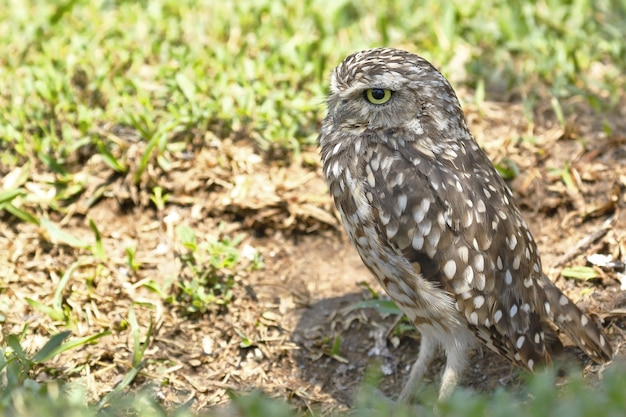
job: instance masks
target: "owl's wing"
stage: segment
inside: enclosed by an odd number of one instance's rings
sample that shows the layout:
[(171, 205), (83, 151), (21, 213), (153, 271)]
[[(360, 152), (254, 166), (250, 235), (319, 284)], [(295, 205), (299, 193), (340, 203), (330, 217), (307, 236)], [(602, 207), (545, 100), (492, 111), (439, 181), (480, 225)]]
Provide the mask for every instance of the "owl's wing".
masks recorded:
[[(456, 151), (456, 156), (427, 154), (412, 142), (398, 141), (397, 149), (391, 149), (387, 143), (379, 142), (370, 149), (371, 155), (363, 159), (364, 193), (371, 206), (374, 221), (380, 232), (380, 244), (389, 246), (408, 261), (423, 278), (439, 285), (452, 296), (460, 313), (464, 315), (477, 337), (481, 338), (489, 347), (522, 366), (532, 369), (534, 364), (549, 362), (550, 358), (545, 348), (544, 337), (539, 311), (545, 307), (537, 287), (542, 272), (535, 244), (518, 210), (512, 202), (512, 195), (484, 153), (478, 148), (466, 151), (462, 148)], [(416, 277), (400, 277), (405, 280)]]

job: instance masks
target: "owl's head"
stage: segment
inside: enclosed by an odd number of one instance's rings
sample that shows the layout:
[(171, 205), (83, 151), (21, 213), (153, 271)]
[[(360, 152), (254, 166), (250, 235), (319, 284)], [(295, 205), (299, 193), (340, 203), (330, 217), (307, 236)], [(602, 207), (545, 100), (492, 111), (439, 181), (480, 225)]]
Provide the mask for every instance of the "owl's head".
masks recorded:
[(452, 88), (443, 75), (426, 60), (412, 53), (392, 48), (377, 48), (357, 52), (347, 57), (332, 73), (328, 103), (329, 112), (326, 120), (336, 128), (367, 129), (382, 129), (405, 127), (410, 123), (417, 128), (429, 129), (434, 128), (439, 131), (457, 127), (465, 124), (459, 102)]

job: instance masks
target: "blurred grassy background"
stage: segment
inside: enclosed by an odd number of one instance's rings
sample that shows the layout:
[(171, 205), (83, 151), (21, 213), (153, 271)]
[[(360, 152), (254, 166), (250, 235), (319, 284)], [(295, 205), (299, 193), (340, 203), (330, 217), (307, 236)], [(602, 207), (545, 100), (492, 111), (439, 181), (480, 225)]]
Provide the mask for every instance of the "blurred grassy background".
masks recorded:
[[(5, 151), (0, 161), (6, 167), (31, 159), (66, 169), (69, 154), (97, 142), (115, 150), (118, 145), (106, 134), (123, 126), (132, 128), (141, 140), (150, 141), (156, 135), (190, 138), (211, 133), (219, 138), (241, 134), (255, 139), (263, 150), (277, 147), (297, 152), (301, 146), (315, 143), (329, 71), (346, 55), (358, 49), (383, 45), (410, 49), (435, 63), (458, 88), (466, 86), (496, 100), (533, 100), (537, 97), (583, 95), (601, 111), (615, 105), (623, 90), (626, 64), (626, 4), (625, 0), (516, 2), (492, 0), (424, 1), (418, 6), (409, 2), (368, 0), (358, 2), (309, 0), (299, 2), (247, 1), (80, 1), (4, 1), (0, 11), (0, 53), (3, 71), (0, 77), (0, 141)], [(47, 159), (40, 153), (49, 150)]]
[[(602, 121), (617, 106), (623, 105), (626, 64), (626, 0), (519, 1), (475, 0), (406, 2), (389, 0), (279, 1), (269, 0), (205, 1), (179, 0), (70, 0), (64, 1), (0, 0), (0, 162), (0, 214), (39, 225), (41, 216), (50, 211), (64, 212), (62, 207), (86, 191), (84, 162), (98, 155), (111, 175), (129, 175), (138, 186), (152, 165), (167, 170), (170, 152), (185, 152), (190, 146), (228, 138), (250, 138), (260, 153), (275, 162), (287, 163), (315, 142), (330, 70), (349, 53), (359, 49), (385, 45), (411, 50), (434, 62), (461, 92), (461, 99), (518, 101), (530, 108), (538, 101), (550, 101), (556, 112), (571, 96), (582, 97)], [(84, 408), (80, 394), (67, 396), (55, 385), (38, 386), (29, 377), (34, 365), (70, 347), (57, 340), (51, 351), (35, 359), (20, 350), (19, 336), (3, 340), (0, 361), (0, 411), (13, 415), (119, 415), (132, 408), (137, 415), (153, 415), (155, 406), (121, 402), (118, 408)], [(593, 394), (576, 385), (559, 403), (550, 384), (538, 391), (528, 414), (503, 393), (492, 402), (480, 397), (444, 411), (444, 415), (482, 415), (488, 407), (492, 415), (537, 415), (531, 413), (579, 415), (618, 415), (624, 404), (623, 378), (615, 376), (604, 389)], [(264, 400), (237, 403), (245, 416), (268, 415)], [(129, 143), (145, 143), (139, 159), (128, 153)], [(45, 196), (22, 186), (28, 181), (50, 190)], [(291, 415), (283, 405), (271, 404), (272, 415)], [(159, 187), (158, 179), (151, 178), (150, 188)]]

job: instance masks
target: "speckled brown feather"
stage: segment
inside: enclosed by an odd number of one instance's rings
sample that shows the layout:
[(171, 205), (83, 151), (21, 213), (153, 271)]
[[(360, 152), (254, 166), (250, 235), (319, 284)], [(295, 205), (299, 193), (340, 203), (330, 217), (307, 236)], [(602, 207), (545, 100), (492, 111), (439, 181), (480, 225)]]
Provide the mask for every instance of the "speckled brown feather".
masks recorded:
[[(535, 242), (513, 200), (513, 195), (468, 131), (458, 99), (446, 79), (428, 62), (408, 52), (391, 49), (372, 49), (349, 56), (333, 72), (327, 113), (319, 139), (324, 170), (334, 200), (350, 238), (366, 265), (389, 294), (423, 333), (446, 351), (452, 368), (449, 385), (455, 383), (464, 362), (463, 353), (448, 351), (447, 345), (470, 347), (476, 339), (516, 364), (532, 370), (535, 364), (549, 363), (551, 358), (545, 344), (545, 332), (550, 331), (550, 323), (566, 332), (591, 358), (602, 363), (611, 359), (612, 351), (601, 330), (545, 277)], [(387, 104), (375, 105), (366, 100), (364, 92), (372, 88), (392, 90), (392, 97)], [(415, 366), (422, 369), (424, 360)]]

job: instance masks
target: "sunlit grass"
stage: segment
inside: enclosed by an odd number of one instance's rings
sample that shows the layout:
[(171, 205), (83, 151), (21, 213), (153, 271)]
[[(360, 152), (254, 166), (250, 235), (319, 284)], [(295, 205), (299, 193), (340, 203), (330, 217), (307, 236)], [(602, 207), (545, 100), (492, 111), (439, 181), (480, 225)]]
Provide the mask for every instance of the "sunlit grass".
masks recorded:
[[(172, 195), (163, 179), (174, 163), (189, 157), (197, 147), (225, 139), (254, 141), (258, 153), (288, 163), (315, 143), (330, 71), (346, 55), (360, 48), (394, 46), (414, 51), (435, 63), (457, 88), (475, 92), (474, 99), (522, 101), (528, 109), (541, 100), (549, 100), (560, 123), (571, 109), (560, 104), (573, 96), (580, 97), (601, 116), (612, 111), (625, 87), (626, 57), (626, 4), (625, 0), (519, 1), (485, 0), (404, 2), (387, 0), (278, 2), (271, 0), (216, 1), (212, 0), (80, 1), (1, 0), (0, 7), (0, 211), (3, 221), (35, 224), (43, 240), (53, 247), (69, 247), (81, 254), (59, 279), (51, 305), (28, 297), (30, 308), (50, 318), (57, 329), (74, 328), (77, 314), (64, 301), (63, 294), (73, 274), (88, 263), (96, 274), (113, 269), (100, 237), (99, 226), (88, 214), (89, 208), (112, 193), (109, 181), (89, 190), (90, 167), (98, 167), (101, 178), (118, 178), (150, 195), (148, 203), (161, 215)], [(129, 328), (132, 340), (132, 363), (118, 387), (98, 405), (88, 408), (79, 388), (67, 386), (58, 380), (38, 381), (35, 373), (46, 369), (46, 361), (81, 344), (95, 343), (104, 333), (64, 341), (68, 335), (52, 328), (46, 349), (31, 353), (21, 348), (24, 335), (4, 335), (0, 343), (0, 412), (9, 415), (150, 415), (167, 413), (153, 402), (121, 396), (141, 369), (143, 352), (152, 334), (152, 324), (142, 335), (132, 308), (121, 325)], [(237, 240), (196, 242), (192, 229), (182, 229), (177, 236), (185, 248), (186, 274), (177, 287), (171, 277), (164, 282), (146, 281), (140, 283), (189, 315), (229, 305), (232, 273), (239, 268)], [(624, 408), (623, 379), (613, 372), (599, 390), (587, 390), (573, 383), (560, 402), (552, 386), (531, 385), (530, 392), (536, 394), (527, 413), (501, 391), (490, 397), (454, 398), (442, 415), (532, 415), (531, 410), (551, 415), (592, 415), (594, 409), (617, 413)], [(289, 406), (257, 397), (243, 397), (234, 404), (244, 415), (292, 415)], [(77, 237), (63, 231), (61, 223), (75, 201), (84, 198), (91, 237)], [(387, 415), (385, 402), (367, 405), (362, 400), (361, 415)], [(125, 249), (131, 275), (143, 267), (131, 245)], [(3, 311), (9, 309), (0, 298), (0, 325), (4, 320)]]

